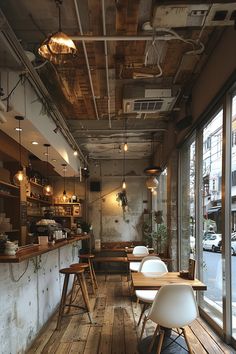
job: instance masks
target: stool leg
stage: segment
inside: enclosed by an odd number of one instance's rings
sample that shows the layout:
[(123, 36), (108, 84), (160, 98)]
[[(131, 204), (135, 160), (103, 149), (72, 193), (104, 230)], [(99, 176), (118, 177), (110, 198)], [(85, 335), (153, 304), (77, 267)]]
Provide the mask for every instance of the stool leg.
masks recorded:
[(88, 259), (89, 269), (91, 280), (92, 284), (93, 294), (97, 293), (96, 292), (95, 286), (94, 277), (92, 270), (92, 267), (90, 259)]
[(67, 291), (68, 287), (69, 279), (69, 274), (65, 274), (65, 276), (64, 280), (62, 293), (60, 305), (59, 309), (59, 313), (58, 318), (56, 330), (60, 330), (62, 317), (63, 316), (66, 300)]
[(76, 277), (74, 274), (74, 278), (72, 288), (69, 302), (68, 307), (67, 313), (69, 313), (71, 308), (70, 304), (71, 305), (73, 303), (77, 296), (79, 291), (79, 288), (75, 294), (74, 298), (73, 300), (73, 295), (76, 289)]
[(90, 260), (91, 267), (94, 281), (96, 289), (97, 287), (98, 289), (97, 279), (96, 281), (96, 276), (93, 264), (94, 263)]
[(90, 313), (91, 310), (90, 305), (88, 293), (86, 284), (83, 272), (82, 274), (77, 274), (79, 284), (81, 288), (82, 294), (86, 308), (88, 313), (88, 318), (89, 316), (90, 323), (92, 323), (92, 321)]

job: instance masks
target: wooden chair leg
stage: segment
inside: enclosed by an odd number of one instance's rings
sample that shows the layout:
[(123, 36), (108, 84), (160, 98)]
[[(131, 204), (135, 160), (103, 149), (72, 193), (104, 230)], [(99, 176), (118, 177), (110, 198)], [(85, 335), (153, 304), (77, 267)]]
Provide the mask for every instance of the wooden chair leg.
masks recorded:
[(60, 330), (61, 326), (61, 322), (64, 311), (66, 300), (67, 291), (68, 287), (69, 279), (69, 274), (65, 274), (65, 276), (64, 280), (62, 293), (60, 305), (59, 310), (57, 325), (56, 330)]
[(155, 330), (151, 341), (148, 348), (148, 352), (149, 354), (152, 350), (156, 337), (158, 332), (160, 328), (159, 329), (159, 325), (157, 325)]
[(187, 336), (186, 329), (184, 328), (182, 329), (185, 340), (188, 348), (189, 353), (192, 354), (193, 354), (193, 352), (190, 346), (190, 344)]
[(165, 332), (164, 330), (160, 330), (159, 335), (159, 339), (158, 343), (157, 350), (156, 354), (160, 354), (161, 352), (162, 345), (163, 343)]
[(142, 327), (140, 336), (140, 340), (141, 340), (143, 335), (146, 323), (148, 319), (146, 315), (144, 318)]
[(138, 322), (137, 326), (139, 326), (140, 323), (143, 315), (148, 306), (148, 304), (144, 303), (143, 306), (140, 316)]

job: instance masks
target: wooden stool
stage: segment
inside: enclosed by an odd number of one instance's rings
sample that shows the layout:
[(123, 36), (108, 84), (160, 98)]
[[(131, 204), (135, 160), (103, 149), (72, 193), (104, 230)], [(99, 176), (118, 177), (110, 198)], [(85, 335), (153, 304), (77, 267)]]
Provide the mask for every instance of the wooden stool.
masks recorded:
[(95, 293), (95, 288), (98, 288), (96, 277), (94, 269), (92, 260), (95, 256), (92, 254), (80, 254), (79, 257), (80, 260), (82, 260), (86, 259), (89, 265), (90, 276), (91, 276), (93, 292)]
[[(75, 264), (71, 264), (70, 267), (76, 269), (84, 269), (84, 272), (87, 268), (89, 270), (88, 274), (89, 274), (91, 281), (92, 284), (92, 279), (90, 271), (89, 264), (87, 263), (73, 263)], [(76, 276), (74, 276), (73, 287), (72, 286), (71, 298), (71, 300), (73, 295), (74, 289), (77, 283), (76, 280)], [(93, 292), (94, 295), (94, 290), (92, 290)], [(76, 293), (76, 295), (75, 298), (77, 295)]]
[[(66, 268), (58, 270), (60, 273), (65, 275), (64, 280), (62, 293), (60, 305), (58, 318), (57, 325), (56, 329), (59, 330), (61, 326), (61, 321), (64, 314), (64, 310), (66, 306), (73, 307), (75, 307), (85, 309), (88, 314), (89, 319), (91, 324), (93, 322), (92, 321), (90, 313), (90, 306), (88, 294), (84, 276), (84, 269), (82, 268), (76, 268), (78, 269), (70, 268)], [(66, 300), (68, 287), (69, 279), (70, 275), (74, 275), (77, 279), (78, 283), (80, 286), (83, 298), (85, 304), (85, 308), (78, 305), (72, 304), (71, 300), (73, 299), (71, 297), (70, 300), (69, 304), (66, 304)]]

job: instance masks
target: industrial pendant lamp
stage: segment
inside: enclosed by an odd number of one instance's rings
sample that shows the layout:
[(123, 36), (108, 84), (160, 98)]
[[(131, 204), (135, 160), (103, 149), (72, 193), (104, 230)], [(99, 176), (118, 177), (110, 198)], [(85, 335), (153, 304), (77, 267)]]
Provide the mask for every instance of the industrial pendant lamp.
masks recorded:
[(19, 168), (18, 172), (14, 175), (13, 180), (14, 184), (18, 186), (20, 185), (20, 183), (24, 181), (26, 177), (24, 173), (24, 171), (22, 167), (22, 154), (21, 137), (21, 132), (22, 130), (21, 125), (21, 121), (25, 120), (23, 116), (15, 116), (15, 119), (18, 120), (18, 126), (16, 129), (18, 132), (19, 153)]
[(127, 152), (128, 150), (127, 135), (127, 117), (125, 120), (125, 136), (124, 151)]
[(68, 199), (66, 191), (66, 181), (65, 177), (66, 179), (65, 173), (66, 175), (66, 166), (67, 166), (66, 164), (62, 164), (63, 168), (64, 178), (63, 177), (64, 181), (64, 188), (62, 198), (63, 203), (67, 203), (68, 201)]
[[(149, 165), (146, 169), (145, 167), (144, 172), (147, 176), (153, 176), (151, 177), (157, 176), (162, 172), (162, 168), (159, 166), (157, 166), (153, 164)], [(153, 135), (151, 143), (151, 149), (152, 159), (154, 155), (154, 135)]]
[(49, 180), (49, 174), (48, 170), (49, 162), (48, 163), (49, 150), (50, 144), (44, 144), (44, 145), (46, 148), (46, 153), (45, 153), (47, 157), (47, 173), (46, 177), (47, 179), (47, 183), (44, 187), (43, 190), (43, 194), (46, 196), (52, 196), (53, 192), (53, 187), (50, 185)]
[(61, 64), (65, 63), (69, 59), (70, 59), (75, 55), (77, 51), (76, 47), (74, 43), (66, 34), (62, 32), (61, 27), (61, 10), (62, 0), (55, 0), (56, 5), (58, 9), (59, 28), (57, 32), (52, 34), (44, 40), (38, 50), (39, 54), (44, 58), (56, 64)]

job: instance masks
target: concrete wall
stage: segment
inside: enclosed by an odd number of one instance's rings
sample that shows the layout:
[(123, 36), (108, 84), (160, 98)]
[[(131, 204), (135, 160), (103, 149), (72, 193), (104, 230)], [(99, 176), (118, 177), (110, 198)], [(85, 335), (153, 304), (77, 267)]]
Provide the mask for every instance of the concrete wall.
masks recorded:
[(0, 264), (0, 354), (19, 354), (25, 352), (37, 335), (40, 329), (54, 312), (60, 300), (61, 293), (63, 282), (63, 276), (59, 275), (59, 269), (66, 267), (77, 260), (78, 248), (80, 245), (80, 240), (79, 243), (62, 247), (48, 253), (44, 254), (40, 257), (36, 257), (18, 264)]
[(101, 192), (88, 192), (88, 207), (89, 221), (92, 222), (95, 239), (101, 239), (102, 242), (131, 241), (137, 241), (142, 240), (143, 211), (149, 207), (148, 199), (150, 196), (145, 184), (146, 178), (143, 174), (143, 169), (148, 166), (148, 161), (126, 160), (126, 177), (128, 206), (127, 210), (124, 214), (122, 208), (117, 200), (117, 193), (122, 191), (123, 165), (123, 160), (106, 161), (102, 160), (99, 164), (91, 163), (90, 170), (90, 181), (100, 181), (101, 185)]

